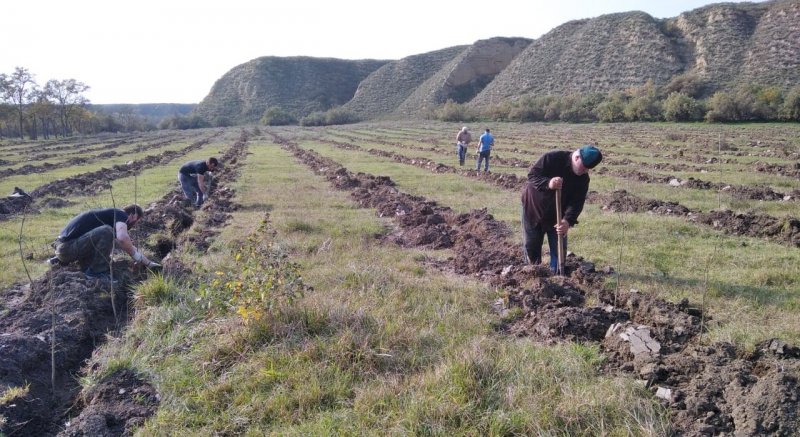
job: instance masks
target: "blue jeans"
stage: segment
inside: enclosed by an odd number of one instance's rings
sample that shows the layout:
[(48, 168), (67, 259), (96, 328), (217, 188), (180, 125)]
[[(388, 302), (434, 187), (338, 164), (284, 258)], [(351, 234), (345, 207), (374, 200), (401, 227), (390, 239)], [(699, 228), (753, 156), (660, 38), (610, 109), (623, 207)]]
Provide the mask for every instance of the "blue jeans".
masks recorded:
[(186, 198), (194, 204), (198, 204), (200, 189), (197, 176), (189, 176), (179, 172), (178, 178), (183, 192)]
[[(533, 224), (527, 220), (523, 209), (522, 215), (523, 237), (523, 251), (527, 261), (531, 264), (541, 264), (542, 258), (542, 247), (544, 240), (544, 236), (547, 235), (550, 254), (550, 270), (555, 273), (558, 268), (558, 236), (554, 227), (544, 230), (540, 224)], [(562, 248), (565, 254), (567, 249), (567, 236), (562, 236), (563, 244)]]
[(468, 146), (459, 144), (457, 145), (458, 149), (458, 153), (459, 163), (462, 167), (464, 165), (466, 156), (467, 148), (467, 147)]
[(484, 172), (487, 172), (489, 168), (489, 164), (490, 150), (486, 150), (488, 151), (481, 151), (478, 156), (476, 170), (480, 171), (481, 163), (482, 160), (485, 159), (485, 163)]

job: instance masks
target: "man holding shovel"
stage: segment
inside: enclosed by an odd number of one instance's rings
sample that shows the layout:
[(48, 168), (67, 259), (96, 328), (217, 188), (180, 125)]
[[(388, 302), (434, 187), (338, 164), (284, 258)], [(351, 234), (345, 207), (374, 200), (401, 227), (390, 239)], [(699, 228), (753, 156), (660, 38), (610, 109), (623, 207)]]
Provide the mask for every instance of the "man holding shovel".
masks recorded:
[(601, 151), (594, 146), (587, 145), (573, 151), (551, 151), (541, 156), (531, 168), (528, 174), (528, 180), (521, 193), (524, 252), (527, 261), (531, 264), (541, 264), (541, 250), (546, 233), (550, 252), (550, 270), (554, 273), (563, 273), (563, 256), (566, 252), (567, 235), (571, 227), (578, 224), (578, 217), (582, 211), (588, 190), (590, 180), (588, 171), (598, 165), (602, 159)]

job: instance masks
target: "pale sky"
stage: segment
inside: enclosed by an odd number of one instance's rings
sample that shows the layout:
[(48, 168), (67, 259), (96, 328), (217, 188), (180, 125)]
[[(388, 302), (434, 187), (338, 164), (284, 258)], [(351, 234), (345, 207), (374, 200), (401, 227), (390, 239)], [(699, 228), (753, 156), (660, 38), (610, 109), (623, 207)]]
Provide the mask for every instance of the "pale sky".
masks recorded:
[(223, 1), (143, 0), (124, 2), (113, 0), (26, 0), (3, 2), (0, 29), (0, 73), (11, 74), (17, 66), (27, 68), (41, 87), (50, 79), (75, 79), (92, 87), (86, 94), (92, 103), (198, 103), (207, 95), (215, 81), (235, 66), (263, 56), (305, 56), (347, 59), (396, 59), (495, 37), (523, 37), (535, 39), (567, 21), (618, 12), (643, 11), (656, 18), (668, 18), (717, 1), (699, 0), (396, 0), (227, 0)]

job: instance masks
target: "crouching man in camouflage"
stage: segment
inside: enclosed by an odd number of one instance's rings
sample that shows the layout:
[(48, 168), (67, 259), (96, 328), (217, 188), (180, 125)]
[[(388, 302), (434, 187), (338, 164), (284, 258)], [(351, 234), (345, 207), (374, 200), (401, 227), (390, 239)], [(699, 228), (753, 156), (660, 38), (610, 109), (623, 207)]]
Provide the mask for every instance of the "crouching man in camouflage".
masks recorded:
[(109, 269), (112, 250), (115, 246), (129, 254), (136, 262), (146, 266), (154, 267), (159, 265), (150, 260), (133, 245), (128, 231), (143, 217), (144, 213), (140, 206), (133, 204), (120, 210), (115, 208), (97, 209), (84, 212), (76, 216), (68, 222), (59, 235), (55, 243), (55, 257), (50, 259), (51, 264), (67, 264), (77, 261), (88, 279), (99, 279), (103, 281), (110, 281)]

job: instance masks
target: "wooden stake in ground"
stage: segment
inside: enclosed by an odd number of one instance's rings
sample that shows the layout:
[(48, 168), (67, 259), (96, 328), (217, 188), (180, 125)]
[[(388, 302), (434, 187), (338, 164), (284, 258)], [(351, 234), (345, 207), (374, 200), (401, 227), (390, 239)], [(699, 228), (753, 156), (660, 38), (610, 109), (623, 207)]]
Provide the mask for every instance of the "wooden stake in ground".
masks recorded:
[[(563, 275), (564, 271), (564, 258), (563, 241), (563, 237), (560, 233), (557, 236), (557, 257), (558, 261), (556, 274)], [(561, 189), (557, 189), (555, 193), (556, 209), (556, 213), (557, 225), (559, 225), (562, 220), (561, 207)]]

